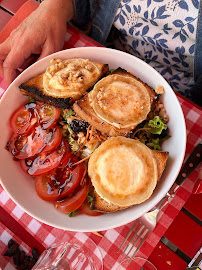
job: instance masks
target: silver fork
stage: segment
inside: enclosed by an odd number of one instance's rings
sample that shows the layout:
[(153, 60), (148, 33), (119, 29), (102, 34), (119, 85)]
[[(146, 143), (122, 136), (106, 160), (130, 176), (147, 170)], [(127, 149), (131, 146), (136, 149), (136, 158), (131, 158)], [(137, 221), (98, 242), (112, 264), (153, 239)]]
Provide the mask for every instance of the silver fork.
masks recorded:
[[(119, 248), (117, 252), (119, 252), (122, 248), (132, 233), (133, 231), (133, 234), (128, 243), (125, 247), (121, 255), (122, 255), (126, 252), (125, 258), (127, 258), (130, 254), (134, 247), (137, 245), (136, 249), (132, 255), (131, 256), (129, 263), (130, 263), (133, 258), (141, 247), (149, 235), (154, 229), (156, 226), (159, 212), (168, 202), (170, 198), (174, 197), (174, 195), (176, 191), (179, 187), (178, 185), (174, 184), (170, 190), (153, 209), (146, 213), (135, 221), (132, 226), (126, 237)], [(131, 247), (128, 246), (131, 244)]]

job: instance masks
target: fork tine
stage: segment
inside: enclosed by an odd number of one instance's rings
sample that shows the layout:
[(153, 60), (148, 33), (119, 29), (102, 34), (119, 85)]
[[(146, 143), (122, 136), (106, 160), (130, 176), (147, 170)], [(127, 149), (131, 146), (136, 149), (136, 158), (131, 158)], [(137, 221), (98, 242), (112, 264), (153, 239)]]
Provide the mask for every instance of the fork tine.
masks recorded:
[[(145, 232), (147, 230), (146, 234), (144, 236), (138, 246), (133, 254), (130, 259), (129, 264), (131, 262), (134, 257), (141, 247), (146, 239), (147, 235), (149, 232), (149, 231), (145, 226)], [(134, 245), (133, 246), (134, 248)]]
[(131, 239), (127, 245), (126, 246), (121, 255), (123, 255), (123, 254), (127, 249), (130, 243), (132, 243), (133, 240), (135, 236), (136, 236), (140, 226), (142, 225), (139, 223), (135, 223), (138, 224)]
[(138, 241), (144, 233), (145, 229), (145, 226), (140, 223), (140, 226), (142, 226), (139, 232), (139, 234), (136, 239), (134, 243), (132, 245), (130, 249), (127, 253), (125, 258), (128, 257), (131, 251), (135, 246)]
[(136, 222), (134, 222), (132, 226), (125, 239), (119, 248), (117, 252), (118, 253), (121, 249), (131, 234), (136, 224)]

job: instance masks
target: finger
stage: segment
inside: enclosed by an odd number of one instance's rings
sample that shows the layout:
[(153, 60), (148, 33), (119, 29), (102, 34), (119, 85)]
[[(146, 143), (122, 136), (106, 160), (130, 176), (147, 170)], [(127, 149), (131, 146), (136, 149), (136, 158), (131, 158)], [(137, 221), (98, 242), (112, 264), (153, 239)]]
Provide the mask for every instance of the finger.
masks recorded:
[(4, 74), (3, 67), (3, 62), (4, 61), (0, 60), (0, 74), (4, 75), (2, 74)]
[(2, 74), (4, 74), (3, 63), (8, 54), (10, 50), (10, 46), (8, 40), (6, 40), (6, 41), (0, 44), (0, 74), (4, 75)]
[(22, 49), (20, 45), (19, 47), (11, 49), (11, 50), (5, 59), (3, 63), (4, 75), (5, 82), (9, 85), (15, 78), (16, 76), (16, 70), (23, 65), (23, 64), (25, 60), (31, 53), (29, 49), (27, 51)]
[(31, 55), (27, 59), (26, 58), (24, 62), (20, 68), (24, 70), (25, 69), (35, 62), (36, 62), (39, 57), (39, 54), (33, 54)]
[(10, 49), (10, 45), (8, 39), (7, 40), (0, 44), (0, 60), (4, 60), (10, 51), (11, 47)]
[(42, 50), (40, 57), (37, 59), (40, 60), (45, 57), (55, 52), (55, 50), (54, 45), (52, 40), (47, 39), (46, 42), (45, 42), (43, 47)]
[(33, 55), (34, 54), (40, 55), (42, 51), (41, 46), (40, 48), (36, 48), (38, 49), (32, 51)]

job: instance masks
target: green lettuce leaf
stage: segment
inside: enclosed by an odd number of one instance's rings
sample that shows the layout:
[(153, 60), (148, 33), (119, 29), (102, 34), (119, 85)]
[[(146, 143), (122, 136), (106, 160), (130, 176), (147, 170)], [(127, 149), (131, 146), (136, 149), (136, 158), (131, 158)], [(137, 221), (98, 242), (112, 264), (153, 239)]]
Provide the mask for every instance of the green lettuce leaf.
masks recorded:
[(162, 132), (162, 131), (167, 129), (167, 125), (163, 122), (159, 116), (155, 116), (152, 120), (149, 121), (148, 126), (152, 128), (148, 131), (153, 134), (159, 134), (159, 136)]
[(156, 139), (152, 139), (153, 149), (154, 150), (161, 150), (160, 141), (160, 139), (158, 138)]
[(63, 115), (64, 119), (67, 120), (67, 118), (73, 115), (75, 115), (75, 112), (71, 109), (70, 109), (65, 113)]
[(68, 216), (71, 217), (75, 216), (74, 215), (74, 210), (73, 212), (69, 212)]

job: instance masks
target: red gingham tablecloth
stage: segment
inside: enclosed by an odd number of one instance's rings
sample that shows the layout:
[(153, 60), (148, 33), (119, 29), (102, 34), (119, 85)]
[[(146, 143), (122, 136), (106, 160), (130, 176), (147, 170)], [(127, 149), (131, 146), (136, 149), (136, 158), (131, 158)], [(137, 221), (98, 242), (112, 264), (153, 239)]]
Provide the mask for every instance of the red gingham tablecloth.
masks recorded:
[[(66, 231), (49, 226), (33, 218), (25, 212), (12, 201), (7, 193), (6, 193), (0, 185), (0, 206), (23, 228), (28, 232), (40, 243), (46, 248), (53, 243), (60, 241), (65, 236), (69, 238), (78, 239), (83, 243), (89, 241), (89, 238), (95, 242), (102, 253), (104, 265), (104, 269), (115, 269), (123, 258), (117, 251), (126, 236), (132, 225), (132, 223), (116, 228), (100, 232), (105, 237), (100, 237), (92, 233), (81, 233)], [(176, 195), (162, 213), (159, 221), (153, 233), (149, 236), (137, 255), (146, 258), (150, 257), (149, 256), (184, 204), (189, 197), (193, 188), (194, 182), (197, 177), (198, 172), (196, 169), (179, 189)], [(194, 147), (201, 139), (202, 118), (200, 109), (192, 103), (179, 96), (177, 96), (185, 116), (187, 131), (187, 142), (186, 157), (191, 152)], [(0, 268), (7, 270), (10, 269), (15, 269), (12, 259), (3, 256), (7, 248), (7, 244), (10, 238), (15, 239), (26, 252), (30, 253), (33, 246), (28, 246), (20, 239), (18, 235), (15, 235), (2, 224), (0, 222)], [(100, 46), (100, 45), (71, 26), (68, 26), (66, 36), (64, 48), (68, 48), (90, 46)], [(5, 91), (6, 86), (1, 75), (0, 80), (0, 98)], [(94, 252), (96, 256), (96, 248)]]

